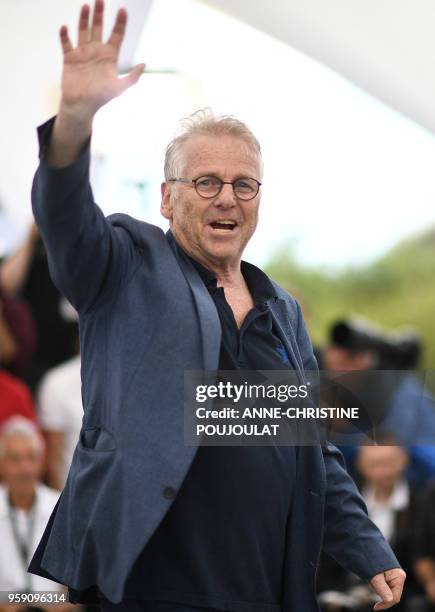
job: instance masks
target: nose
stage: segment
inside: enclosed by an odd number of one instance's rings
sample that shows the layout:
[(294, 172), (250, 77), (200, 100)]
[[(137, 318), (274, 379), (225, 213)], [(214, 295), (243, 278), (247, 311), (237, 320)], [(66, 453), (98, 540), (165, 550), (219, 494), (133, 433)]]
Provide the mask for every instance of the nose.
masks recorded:
[(223, 207), (228, 208), (235, 206), (237, 201), (236, 197), (233, 190), (233, 186), (230, 184), (224, 183), (220, 192), (213, 200), (214, 205)]

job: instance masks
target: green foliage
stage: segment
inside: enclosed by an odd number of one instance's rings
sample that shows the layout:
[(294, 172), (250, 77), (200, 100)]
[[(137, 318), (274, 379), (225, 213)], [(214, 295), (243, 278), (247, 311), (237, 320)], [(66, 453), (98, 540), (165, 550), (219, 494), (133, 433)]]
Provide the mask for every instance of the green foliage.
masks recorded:
[(435, 371), (435, 229), (431, 231), (400, 243), (384, 256), (370, 265), (350, 268), (334, 273), (322, 267), (308, 268), (301, 266), (289, 250), (282, 250), (276, 253), (267, 267), (267, 273), (296, 297), (301, 303), (313, 342), (319, 344), (325, 344), (329, 326), (337, 319), (346, 316), (358, 316), (374, 322), (386, 329), (411, 328), (418, 332), (423, 340), (425, 348), (421, 366)]

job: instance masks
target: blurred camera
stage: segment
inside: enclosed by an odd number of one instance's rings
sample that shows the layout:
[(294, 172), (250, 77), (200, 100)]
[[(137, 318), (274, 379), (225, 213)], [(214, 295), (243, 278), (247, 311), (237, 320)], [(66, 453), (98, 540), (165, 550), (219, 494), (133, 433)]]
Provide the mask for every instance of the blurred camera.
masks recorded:
[(355, 352), (364, 351), (372, 351), (377, 358), (376, 369), (406, 370), (416, 368), (421, 354), (421, 340), (414, 331), (406, 331), (390, 333), (383, 332), (363, 321), (351, 319), (338, 320), (331, 328), (330, 333), (331, 343)]

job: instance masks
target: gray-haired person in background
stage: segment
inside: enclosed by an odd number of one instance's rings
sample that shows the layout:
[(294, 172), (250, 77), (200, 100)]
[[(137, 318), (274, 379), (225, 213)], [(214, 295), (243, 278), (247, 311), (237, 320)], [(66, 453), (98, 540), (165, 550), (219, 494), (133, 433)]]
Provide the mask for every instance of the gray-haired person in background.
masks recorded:
[[(44, 464), (44, 441), (35, 423), (21, 416), (11, 416), (0, 429), (0, 473), (2, 480), (0, 484), (0, 588), (3, 596), (0, 602), (0, 609), (8, 605), (9, 600), (6, 596), (6, 592), (11, 593), (38, 591), (51, 591), (54, 597), (59, 597), (58, 602), (61, 610), (72, 609), (72, 605), (67, 603), (64, 590), (60, 584), (32, 574), (27, 571), (28, 564), (42, 535), (47, 522), (59, 496), (59, 492), (45, 485), (40, 479)], [(24, 609), (26, 605), (24, 600), (14, 602), (17, 608)], [(41, 601), (37, 607), (45, 608)], [(14, 609), (9, 606), (8, 610)]]

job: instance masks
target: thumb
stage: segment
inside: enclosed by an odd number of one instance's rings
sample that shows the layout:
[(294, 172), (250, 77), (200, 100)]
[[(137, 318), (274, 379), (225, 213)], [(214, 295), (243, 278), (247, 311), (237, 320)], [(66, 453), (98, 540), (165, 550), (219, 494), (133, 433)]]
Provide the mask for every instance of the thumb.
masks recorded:
[(145, 64), (142, 63), (137, 65), (133, 68), (129, 74), (119, 79), (119, 83), (120, 93), (123, 93), (127, 89), (136, 83), (144, 72), (145, 70)]

